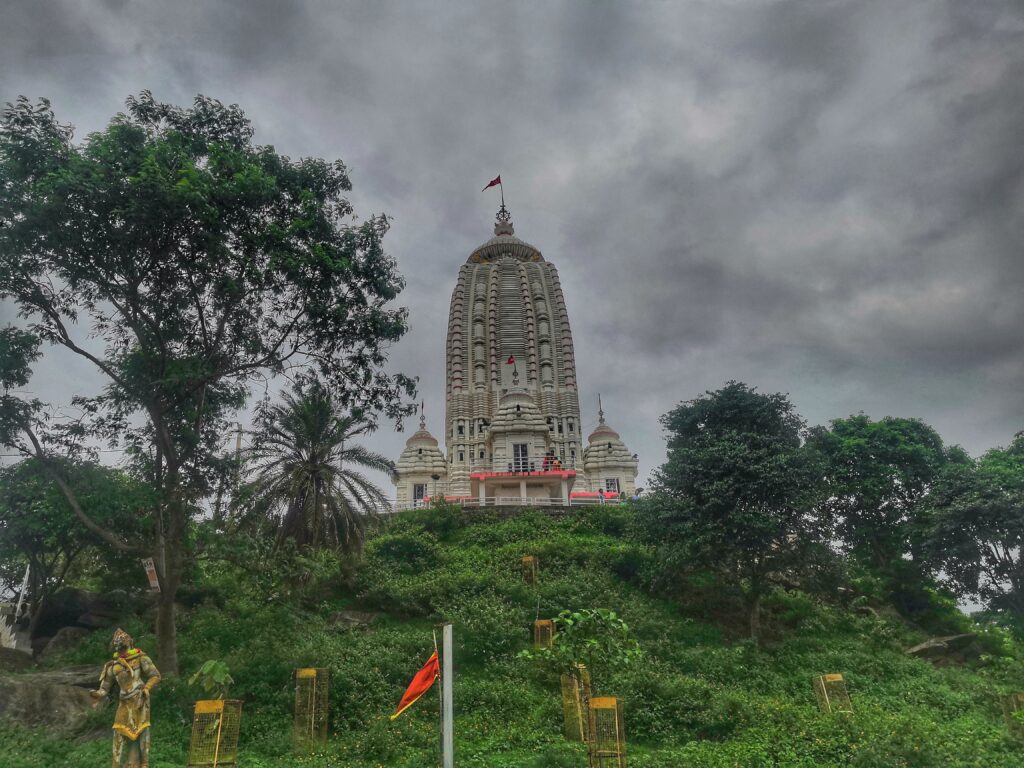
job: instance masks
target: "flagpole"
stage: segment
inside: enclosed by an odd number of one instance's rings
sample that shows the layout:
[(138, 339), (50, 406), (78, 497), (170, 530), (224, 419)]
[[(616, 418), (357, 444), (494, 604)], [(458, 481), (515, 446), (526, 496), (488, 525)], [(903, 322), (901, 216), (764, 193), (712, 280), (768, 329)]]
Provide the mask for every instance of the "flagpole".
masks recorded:
[(454, 768), (453, 721), (453, 641), (452, 624), (447, 623), (442, 626), (442, 648), (443, 652), (442, 669), (442, 768)]
[[(443, 684), (441, 674), (434, 678), (438, 686), (439, 724), (439, 755), (443, 753), (444, 712), (443, 699)], [(441, 659), (437, 638), (436, 625), (432, 630), (434, 649), (434, 653)]]

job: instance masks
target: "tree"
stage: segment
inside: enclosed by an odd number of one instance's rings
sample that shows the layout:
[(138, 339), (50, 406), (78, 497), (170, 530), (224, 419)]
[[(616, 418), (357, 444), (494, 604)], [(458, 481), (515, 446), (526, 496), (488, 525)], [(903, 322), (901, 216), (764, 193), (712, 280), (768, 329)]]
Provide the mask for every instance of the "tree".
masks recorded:
[[(51, 466), (58, 449), (75, 452), (99, 439), (128, 449), (132, 469), (156, 490), (151, 539), (136, 541), (98, 523), (78, 503), (71, 488), (54, 477), (80, 522), (116, 550), (154, 555), (161, 587), (157, 621), (158, 653), (162, 670), (177, 671), (175, 599), (192, 553), (188, 527), (223, 467), (221, 448), (229, 418), (246, 402), (251, 387), (294, 369), (314, 370), (338, 404), (373, 418), (380, 412), (398, 418), (409, 410), (402, 397), (413, 393), (413, 381), (382, 372), (388, 346), (406, 331), (406, 311), (389, 306), (404, 284), (381, 245), (388, 223), (383, 215), (357, 223), (343, 194), (351, 188), (344, 164), (309, 158), (294, 161), (252, 141), (253, 128), (239, 108), (198, 95), (191, 110), (163, 104), (144, 91), (103, 130), (75, 145), (70, 127), (59, 124), (47, 101), (9, 104), (0, 117), (0, 295), (16, 303), (25, 327), (7, 332), (1, 441)], [(101, 393), (72, 399), (82, 415), (71, 421), (47, 420), (44, 407), (13, 390), (26, 375), (41, 340), (88, 361), (103, 380)]]
[(827, 526), (816, 505), (820, 500), (820, 470), (815, 455), (802, 447), (803, 422), (784, 394), (762, 394), (742, 383), (728, 382), (723, 388), (677, 406), (661, 420), (668, 433), (668, 460), (656, 474), (655, 495), (644, 509), (646, 536), (656, 547), (663, 574), (670, 579), (690, 567), (710, 568), (727, 584), (739, 590), (746, 604), (750, 635), (756, 642), (760, 635), (760, 609), (762, 598), (777, 584), (791, 584), (793, 574), (811, 567), (824, 548)]
[(1011, 610), (1018, 622), (1024, 619), (1024, 431), (1017, 434), (1009, 447), (990, 450), (976, 462), (951, 464), (938, 477), (926, 504), (928, 519), (927, 544), (935, 567), (945, 581), (959, 596), (981, 599), (989, 608)]
[(639, 659), (641, 654), (638, 643), (630, 634), (628, 625), (613, 611), (600, 608), (575, 611), (564, 610), (554, 619), (555, 635), (551, 646), (523, 652), (524, 657), (537, 659), (557, 673), (578, 676), (580, 664), (585, 666), (594, 680), (598, 679), (611, 669), (628, 665)]
[(829, 496), (828, 505), (837, 523), (837, 534), (850, 553), (882, 574), (891, 574), (895, 565), (912, 552), (915, 511), (938, 472), (949, 461), (966, 461), (966, 456), (959, 447), (946, 448), (937, 432), (919, 419), (886, 417), (875, 422), (862, 413), (843, 419), (832, 420), (829, 429), (815, 428), (811, 433), (808, 444), (823, 455)]
[[(75, 568), (103, 546), (103, 541), (82, 526), (45, 468), (34, 458), (0, 469), (0, 579), (10, 588), (20, 583), (25, 566), (29, 565), (28, 597), (31, 617), (29, 631), (33, 632), (49, 597), (60, 588)], [(140, 517), (151, 504), (147, 489), (120, 471), (87, 462), (55, 461), (50, 470), (58, 472), (74, 493), (83, 510), (93, 519), (109, 527), (140, 534), (145, 523)], [(133, 570), (141, 577), (143, 572), (136, 561)]]
[(388, 503), (384, 492), (354, 467), (362, 467), (394, 475), (393, 461), (352, 442), (372, 428), (372, 424), (341, 411), (323, 386), (315, 382), (293, 393), (282, 393), (283, 403), (266, 407), (257, 419), (260, 427), (253, 452), (253, 480), (248, 492), (252, 505), (269, 518), (277, 530), (279, 539), (288, 538), (301, 546), (337, 548), (348, 551), (361, 549), (367, 523)]

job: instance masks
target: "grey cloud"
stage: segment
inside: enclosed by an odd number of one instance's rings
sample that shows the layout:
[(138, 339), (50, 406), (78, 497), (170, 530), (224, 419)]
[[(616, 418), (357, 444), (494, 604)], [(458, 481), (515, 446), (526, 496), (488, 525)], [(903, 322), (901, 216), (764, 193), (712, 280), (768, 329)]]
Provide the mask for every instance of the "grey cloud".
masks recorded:
[[(449, 297), (460, 263), (489, 232), (498, 195), (479, 187), (500, 171), (519, 236), (537, 245), (560, 269), (576, 341), (586, 425), (596, 423), (596, 393), (601, 390), (610, 419), (650, 473), (664, 457), (659, 414), (734, 377), (768, 390), (788, 391), (807, 420), (819, 423), (855, 412), (919, 416), (974, 453), (1008, 441), (1024, 424), (1024, 266), (1020, 246), (1024, 223), (1024, 10), (1015, 2), (870, 2), (475, 3), (184, 2), (67, 2), (18, 4), (7, 9), (0, 37), (0, 100), (47, 94), (60, 115), (86, 131), (100, 128), (128, 94), (149, 87), (160, 98), (186, 103), (197, 91), (243, 106), (255, 123), (258, 140), (289, 154), (341, 157), (352, 171), (354, 204), (361, 215), (383, 211), (395, 217), (387, 242), (409, 283), (400, 301), (410, 307), (411, 334), (393, 349), (392, 367), (419, 376), (434, 431), (443, 421), (444, 343)], [(371, 438), (379, 449), (397, 456), (404, 439), (385, 426)]]

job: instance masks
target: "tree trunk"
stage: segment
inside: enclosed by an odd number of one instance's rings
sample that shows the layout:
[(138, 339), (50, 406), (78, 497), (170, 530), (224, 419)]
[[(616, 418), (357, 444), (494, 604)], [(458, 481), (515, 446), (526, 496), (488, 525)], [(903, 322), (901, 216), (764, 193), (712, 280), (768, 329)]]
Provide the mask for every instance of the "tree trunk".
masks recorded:
[(33, 606), (30, 606), (30, 618), (27, 627), (27, 631), (30, 642), (34, 637), (45, 608), (47, 604), (47, 595), (43, 592)]
[(181, 581), (180, 567), (173, 566), (169, 557), (165, 571), (166, 577), (160, 582), (161, 590), (158, 600), (156, 626), (158, 667), (163, 675), (177, 675), (178, 671), (176, 627), (176, 594)]
[(160, 582), (161, 591), (159, 596), (156, 629), (158, 649), (158, 665), (162, 673), (175, 676), (179, 673), (177, 654), (176, 617), (176, 597), (183, 580), (185, 556), (185, 541), (187, 518), (182, 502), (177, 499), (166, 508), (170, 521), (168, 533), (159, 540), (162, 547)]
[(761, 611), (761, 594), (755, 593), (751, 598), (749, 604), (749, 618), (750, 638), (755, 644), (759, 644), (761, 631), (760, 617)]

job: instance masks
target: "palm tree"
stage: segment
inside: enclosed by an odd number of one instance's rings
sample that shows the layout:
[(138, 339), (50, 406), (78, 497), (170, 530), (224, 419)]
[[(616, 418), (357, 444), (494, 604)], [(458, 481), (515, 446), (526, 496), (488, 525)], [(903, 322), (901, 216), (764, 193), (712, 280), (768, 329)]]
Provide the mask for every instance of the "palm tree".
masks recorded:
[(258, 417), (259, 430), (250, 459), (248, 495), (257, 510), (276, 527), (278, 540), (291, 539), (300, 545), (358, 551), (362, 548), (367, 524), (388, 502), (382, 490), (353, 467), (369, 468), (394, 476), (395, 468), (391, 460), (352, 442), (353, 438), (373, 430), (372, 424), (341, 411), (324, 387), (313, 384), (292, 393), (282, 392), (282, 403), (266, 407)]

